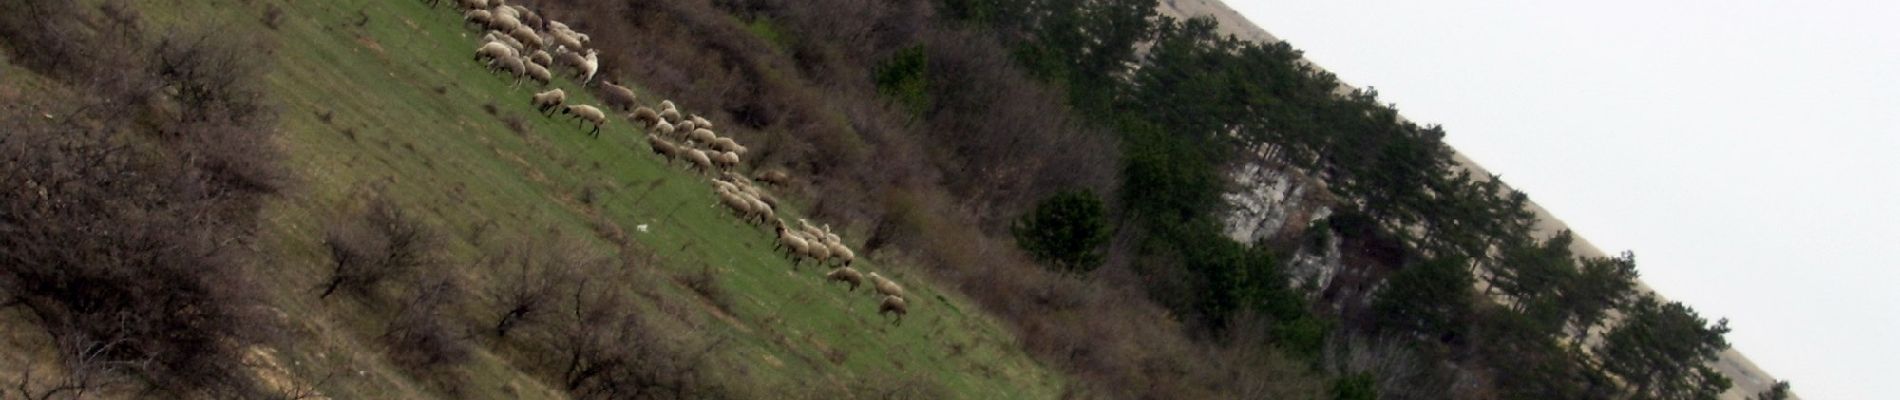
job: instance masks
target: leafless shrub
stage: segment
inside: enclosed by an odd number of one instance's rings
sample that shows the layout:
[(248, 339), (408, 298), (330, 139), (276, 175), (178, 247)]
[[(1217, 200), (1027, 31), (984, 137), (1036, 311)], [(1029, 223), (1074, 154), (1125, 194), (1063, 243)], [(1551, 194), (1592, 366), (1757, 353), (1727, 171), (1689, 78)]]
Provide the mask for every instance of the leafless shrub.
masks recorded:
[(717, 270), (708, 264), (697, 271), (679, 274), (676, 278), (681, 284), (721, 310), (730, 310), (730, 298), (728, 294), (719, 282), (719, 274)]
[(499, 312), (493, 329), (496, 337), (506, 337), (510, 331), (518, 327), (538, 324), (544, 322), (557, 312), (564, 294), (575, 289), (585, 273), (605, 267), (612, 259), (593, 251), (582, 244), (556, 235), (551, 239), (528, 241), (506, 248), (502, 254), (491, 257), (490, 264), (502, 278), (487, 293)]
[(720, 342), (709, 342), (689, 336), (671, 334), (630, 312), (631, 307), (620, 293), (604, 285), (589, 285), (585, 283), (576, 288), (552, 337), (554, 348), (558, 349), (560, 385), (577, 398), (588, 399), (662, 398), (693, 398), (720, 397), (724, 389), (709, 381), (710, 366), (705, 356), (716, 348)]
[(387, 353), (394, 362), (413, 370), (430, 371), (467, 362), (472, 351), (464, 339), (468, 336), (450, 316), (466, 296), (466, 289), (451, 273), (443, 271), (426, 271), (411, 281), (406, 299), (399, 303), (395, 314), (380, 337), (388, 349)]
[(326, 298), (340, 290), (349, 291), (361, 295), (372, 295), (375, 287), (389, 280), (411, 277), (418, 270), (434, 265), (438, 262), (438, 238), (432, 229), (381, 193), (372, 198), (364, 208), (351, 218), (340, 218), (326, 231), (324, 243), (332, 258), (331, 273), (320, 286), (322, 290), (318, 298)]

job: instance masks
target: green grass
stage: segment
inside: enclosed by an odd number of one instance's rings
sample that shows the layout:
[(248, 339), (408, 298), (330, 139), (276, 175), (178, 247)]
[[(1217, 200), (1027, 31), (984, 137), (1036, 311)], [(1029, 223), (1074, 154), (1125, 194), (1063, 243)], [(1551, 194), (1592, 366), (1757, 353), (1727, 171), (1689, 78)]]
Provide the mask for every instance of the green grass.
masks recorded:
[[(260, 249), (269, 262), (260, 268), (273, 302), (287, 316), (295, 347), (276, 350), (275, 359), (296, 381), (311, 382), (333, 398), (401, 398), (445, 395), (405, 374), (378, 355), (379, 314), (341, 296), (319, 301), (314, 290), (330, 262), (319, 243), (326, 223), (372, 191), (383, 191), (448, 235), (452, 265), (479, 291), (496, 278), (472, 261), (504, 239), (542, 236), (552, 229), (610, 253), (617, 250), (600, 232), (621, 232), (653, 255), (624, 268), (654, 268), (660, 278), (713, 267), (731, 300), (729, 315), (705, 304), (684, 326), (700, 335), (730, 337), (715, 355), (723, 378), (744, 381), (771, 397), (792, 396), (869, 377), (903, 374), (928, 378), (960, 398), (1056, 398), (1064, 379), (1024, 354), (1007, 329), (959, 295), (934, 289), (924, 274), (860, 257), (858, 268), (895, 277), (911, 291), (912, 313), (900, 327), (878, 319), (875, 299), (863, 290), (853, 294), (821, 281), (819, 267), (792, 272), (788, 262), (772, 253), (770, 230), (744, 225), (717, 207), (706, 180), (663, 164), (649, 153), (636, 128), (617, 118), (594, 140), (566, 118), (542, 118), (527, 104), (533, 83), (515, 88), (470, 60), (478, 34), (462, 28), (459, 13), (412, 0), (222, 1), (147, 3), (141, 6), (155, 29), (196, 24), (234, 35), (269, 37), (274, 46), (267, 88), (281, 112), (278, 127), (296, 183), (266, 208)], [(452, 397), (479, 398), (545, 397), (557, 392), (540, 383), (545, 366), (515, 365), (478, 338), (478, 354), (456, 374), (468, 386)], [(674, 302), (706, 304), (678, 283), (664, 279), (659, 290)], [(282, 7), (280, 28), (271, 31), (261, 21), (266, 6)], [(569, 81), (556, 79), (577, 101), (600, 104)], [(526, 123), (519, 135), (503, 123), (511, 115)], [(478, 226), (491, 224), (480, 242), (470, 240)], [(489, 314), (479, 299), (468, 317)], [(588, 189), (595, 192), (593, 205), (581, 200)], [(845, 356), (834, 364), (824, 348)]]

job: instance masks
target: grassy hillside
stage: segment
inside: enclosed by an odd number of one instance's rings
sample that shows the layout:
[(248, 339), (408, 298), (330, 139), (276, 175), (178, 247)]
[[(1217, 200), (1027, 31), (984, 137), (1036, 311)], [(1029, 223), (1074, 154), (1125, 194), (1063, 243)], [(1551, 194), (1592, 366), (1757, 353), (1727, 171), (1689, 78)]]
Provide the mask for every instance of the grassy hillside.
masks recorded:
[[(614, 260), (610, 276), (595, 280), (624, 293), (656, 326), (710, 348), (710, 376), (737, 393), (771, 397), (868, 396), (905, 391), (962, 398), (1055, 398), (1064, 380), (1027, 356), (1008, 331), (960, 296), (933, 288), (932, 281), (885, 254), (859, 257), (858, 268), (894, 277), (911, 291), (911, 314), (900, 326), (878, 319), (874, 297), (824, 283), (813, 266), (796, 271), (773, 251), (770, 229), (745, 225), (718, 207), (705, 179), (651, 156), (637, 128), (617, 118), (596, 140), (565, 118), (543, 118), (528, 105), (532, 82), (516, 87), (468, 59), (477, 42), (452, 9), (413, 1), (348, 0), (326, 1), (228, 1), (138, 3), (150, 30), (203, 29), (270, 42), (267, 93), (279, 112), (278, 130), (295, 183), (267, 204), (258, 249), (268, 299), (286, 327), (284, 346), (254, 352), (258, 372), (279, 388), (311, 387), (332, 398), (560, 398), (560, 365), (485, 331), (499, 312), (484, 292), (510, 279), (484, 259), (514, 245), (550, 243), (558, 236)], [(379, 337), (393, 312), (383, 303), (344, 296), (317, 297), (332, 261), (323, 244), (325, 230), (379, 192), (444, 234), (446, 267), (470, 289), (454, 313), (474, 351), (466, 363), (439, 373), (416, 373), (392, 364)], [(28, 72), (9, 67), (3, 86), (45, 83)], [(600, 104), (571, 82), (556, 79), (579, 102)], [(858, 232), (842, 232), (847, 242), (861, 242)], [(780, 217), (795, 218), (793, 206)]]

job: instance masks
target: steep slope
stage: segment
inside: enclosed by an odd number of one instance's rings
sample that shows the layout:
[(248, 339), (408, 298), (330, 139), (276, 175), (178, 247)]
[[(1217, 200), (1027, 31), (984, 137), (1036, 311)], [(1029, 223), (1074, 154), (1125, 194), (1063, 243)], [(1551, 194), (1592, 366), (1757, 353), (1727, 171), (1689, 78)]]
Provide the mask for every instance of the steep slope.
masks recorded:
[[(1223, 32), (1246, 40), (1267, 43), (1276, 42), (1280, 40), (1218, 0), (1167, 0), (1159, 3), (1162, 15), (1183, 18), (1206, 15), (1216, 18)], [(1734, 386), (1724, 394), (1724, 399), (1741, 399), (1767, 389), (1778, 381), (1757, 366), (1738, 350), (1731, 348), (1722, 353), (1718, 369), (1734, 381)], [(1242, 234), (1250, 237), (1236, 237), (1243, 242), (1278, 233), (1277, 228), (1285, 225), (1285, 215), (1309, 213), (1314, 210), (1279, 211), (1265, 221), (1259, 216), (1236, 215), (1230, 223), (1229, 235)], [(1263, 204), (1256, 204), (1251, 209), (1264, 210), (1290, 206), (1298, 209), (1304, 204), (1286, 202), (1292, 198), (1286, 195), (1305, 192), (1279, 175), (1268, 175), (1282, 179), (1269, 179), (1283, 186), (1255, 192), (1280, 194)], [(1539, 234), (1547, 236), (1569, 229), (1565, 222), (1532, 201), (1529, 206), (1541, 222), (1537, 229)], [(1579, 257), (1605, 257), (1610, 255), (1595, 246), (1579, 233), (1570, 248)], [(1470, 171), (1476, 176), (1490, 176), (1489, 171), (1475, 161), (1461, 154), (1455, 154), (1454, 159), (1460, 167)], [(1339, 92), (1351, 92), (1355, 87), (1342, 85)], [(1255, 229), (1263, 223), (1274, 228)], [(1646, 286), (1641, 286), (1640, 290), (1654, 292)], [(1254, 198), (1266, 198), (1255, 194)]]
[[(561, 365), (473, 327), (464, 335), (475, 353), (453, 371), (426, 376), (393, 365), (379, 340), (390, 317), (385, 303), (316, 295), (332, 262), (324, 247), (324, 230), (378, 192), (444, 234), (445, 267), (472, 292), (452, 314), (470, 327), (488, 326), (501, 311), (483, 293), (510, 280), (505, 270), (485, 262), (505, 248), (561, 237), (615, 261), (598, 281), (628, 299), (657, 327), (705, 346), (710, 377), (740, 397), (864, 397), (1055, 398), (1063, 379), (1024, 355), (1010, 333), (961, 296), (937, 289), (927, 277), (884, 255), (861, 255), (855, 267), (893, 277), (909, 289), (911, 313), (900, 326), (879, 318), (874, 297), (823, 282), (813, 266), (797, 270), (774, 251), (771, 229), (745, 225), (719, 208), (706, 179), (663, 162), (648, 151), (640, 130), (617, 118), (593, 139), (569, 119), (541, 117), (528, 103), (533, 83), (515, 87), (467, 58), (477, 43), (457, 12), (414, 0), (145, 2), (138, 4), (153, 31), (208, 29), (231, 35), (260, 37), (273, 44), (266, 92), (279, 111), (281, 136), (296, 183), (267, 206), (258, 251), (269, 263), (261, 278), (272, 290), (267, 296), (286, 329), (283, 347), (256, 349), (260, 375), (279, 389), (312, 388), (329, 398), (562, 398)], [(556, 80), (575, 103), (601, 104), (571, 81)], [(0, 85), (14, 92), (32, 79), (7, 78)], [(15, 339), (8, 346), (33, 346), (32, 340)], [(841, 232), (848, 243), (861, 241), (854, 232)], [(17, 376), (18, 371), (0, 367), (0, 376)], [(798, 217), (788, 205), (780, 217)], [(31, 74), (9, 67), (5, 75)], [(34, 354), (35, 349), (0, 354)]]

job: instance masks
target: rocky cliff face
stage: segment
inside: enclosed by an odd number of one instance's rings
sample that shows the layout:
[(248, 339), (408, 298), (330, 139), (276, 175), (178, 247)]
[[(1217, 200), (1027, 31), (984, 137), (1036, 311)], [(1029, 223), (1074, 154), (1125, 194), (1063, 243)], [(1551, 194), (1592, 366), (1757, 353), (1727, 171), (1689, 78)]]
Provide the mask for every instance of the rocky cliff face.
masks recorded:
[[(1225, 196), (1230, 209), (1222, 219), (1227, 236), (1246, 243), (1256, 243), (1263, 239), (1294, 237), (1312, 221), (1324, 218), (1331, 210), (1313, 199), (1325, 197), (1324, 185), (1293, 170), (1267, 162), (1261, 157), (1232, 166), (1227, 176), (1233, 185)], [(1162, 0), (1157, 8), (1161, 14), (1179, 18), (1207, 15), (1216, 18), (1224, 33), (1255, 42), (1276, 42), (1280, 40), (1218, 0)], [(1297, 282), (1317, 284), (1307, 290), (1327, 288), (1338, 275), (1342, 266), (1338, 241), (1330, 241), (1316, 250), (1304, 245), (1289, 261), (1290, 271)], [(1737, 350), (1732, 348), (1723, 352), (1716, 367), (1734, 381), (1734, 386), (1721, 396), (1726, 400), (1739, 400), (1769, 388), (1777, 381)], [(1559, 219), (1534, 202), (1529, 205), (1541, 221), (1536, 231), (1547, 236), (1569, 228)], [(1602, 257), (1607, 255), (1578, 232), (1571, 250), (1581, 257)], [(1482, 166), (1460, 154), (1455, 154), (1455, 163), (1477, 176), (1490, 175)], [(1350, 92), (1353, 88), (1342, 83), (1340, 93)], [(1640, 290), (1651, 291), (1639, 281)]]

